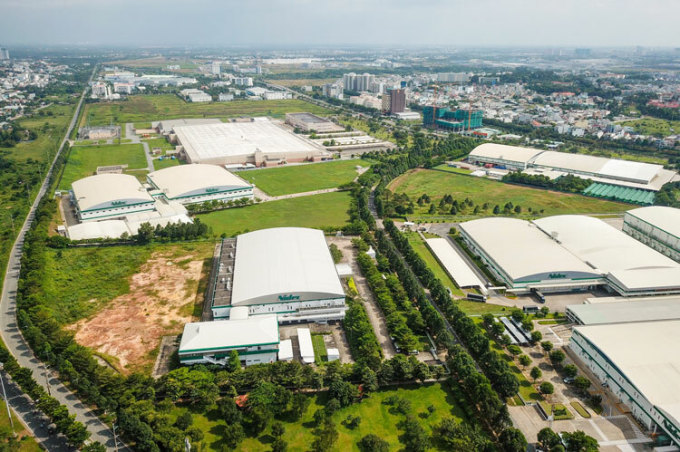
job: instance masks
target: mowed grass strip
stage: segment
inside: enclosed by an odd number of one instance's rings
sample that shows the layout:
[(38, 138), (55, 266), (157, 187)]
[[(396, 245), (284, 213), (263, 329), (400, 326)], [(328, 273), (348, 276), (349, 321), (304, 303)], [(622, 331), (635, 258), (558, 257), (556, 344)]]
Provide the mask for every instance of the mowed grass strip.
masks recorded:
[(279, 167), (238, 172), (238, 175), (252, 183), (268, 194), (274, 196), (332, 188), (351, 182), (358, 176), (356, 166), (368, 166), (366, 162), (359, 160), (342, 160), (309, 164)]
[[(397, 396), (408, 400), (417, 419), (429, 434), (433, 427), (447, 417), (452, 417), (461, 422), (468, 422), (459, 404), (460, 394), (450, 388), (445, 384), (436, 383), (432, 384), (404, 386), (394, 389), (377, 391), (362, 401), (337, 411), (333, 416), (338, 432), (338, 439), (330, 451), (336, 452), (358, 451), (357, 442), (364, 436), (371, 433), (375, 434), (389, 442), (392, 450), (399, 450), (403, 448), (398, 438), (404, 432), (398, 426), (405, 416), (394, 412), (391, 407), (383, 403), (389, 396)], [(313, 431), (316, 425), (313, 419), (313, 414), (327, 403), (327, 393), (310, 396), (312, 402), (299, 422), (291, 422), (285, 419), (281, 420), (286, 430), (282, 438), (288, 443), (288, 451), (308, 451), (315, 438)], [(221, 450), (224, 445), (223, 435), (225, 423), (221, 418), (216, 408), (207, 411), (207, 416), (202, 413), (192, 411), (194, 424), (204, 432), (205, 436), (201, 443), (201, 450)], [(271, 427), (267, 427), (258, 437), (247, 436), (235, 450), (240, 451), (257, 451), (268, 450), (271, 439)], [(349, 429), (341, 423), (348, 415), (361, 417), (360, 425), (355, 429)], [(182, 412), (184, 408), (179, 408), (172, 411), (173, 420)], [(431, 404), (436, 409), (429, 417), (424, 415)]]
[(129, 169), (143, 169), (147, 167), (146, 157), (143, 148), (142, 144), (122, 144), (120, 145), (76, 146), (71, 149), (69, 156), (64, 169), (61, 181), (59, 185), (60, 189), (69, 189), (73, 181), (89, 176), (94, 175), (98, 166), (120, 165), (127, 164)]
[(198, 215), (201, 221), (211, 227), (214, 234), (219, 235), (234, 236), (247, 231), (276, 227), (303, 227), (318, 228), (330, 226), (341, 228), (348, 220), (348, 213), (350, 198), (349, 192), (333, 192), (322, 194), (267, 202), (241, 208), (234, 208)]
[(189, 103), (172, 94), (162, 95), (142, 95), (130, 96), (124, 101), (96, 104), (86, 104), (81, 121), (81, 127), (88, 122), (92, 125), (105, 125), (111, 123), (124, 123), (128, 122), (137, 123), (167, 119), (212, 117), (225, 118), (243, 116), (268, 116), (283, 118), (285, 113), (298, 112), (308, 112), (322, 115), (332, 113), (327, 109), (298, 99), (278, 100), (263, 100), (259, 101), (243, 100), (228, 102)]
[(435, 257), (427, 247), (426, 243), (422, 240), (418, 233), (414, 232), (408, 232), (406, 235), (409, 242), (417, 254), (422, 258), (433, 273), (435, 277), (439, 279), (445, 287), (449, 288), (455, 296), (461, 297), (465, 295), (456, 285), (439, 263)]
[[(421, 194), (428, 194), (436, 206), (444, 195), (451, 194), (453, 198), (460, 202), (469, 197), (478, 205), (489, 203), (491, 207), (485, 212), (480, 213), (480, 216), (492, 214), (493, 206), (498, 205), (502, 208), (508, 202), (512, 202), (515, 206), (520, 205), (525, 214), (530, 206), (536, 214), (542, 210), (541, 216), (561, 214), (590, 213), (605, 213), (622, 212), (629, 209), (631, 205), (588, 197), (582, 195), (557, 192), (508, 184), (498, 181), (445, 172), (422, 169), (416, 169), (403, 174), (391, 182), (388, 187), (392, 192), (405, 193), (415, 202)], [(426, 215), (429, 204), (419, 208), (416, 203), (416, 215)]]

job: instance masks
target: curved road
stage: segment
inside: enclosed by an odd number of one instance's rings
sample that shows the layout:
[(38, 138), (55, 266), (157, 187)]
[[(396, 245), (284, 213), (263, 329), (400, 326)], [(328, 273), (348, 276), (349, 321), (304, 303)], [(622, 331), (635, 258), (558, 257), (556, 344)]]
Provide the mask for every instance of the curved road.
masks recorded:
[[(25, 236), (34, 218), (38, 204), (45, 195), (49, 187), (49, 180), (53, 173), (56, 160), (60, 155), (69, 136), (75, 125), (88, 88), (84, 88), (79, 102), (64, 138), (25, 220), (11, 250), (3, 285), (0, 303), (0, 333), (5, 344), (21, 366), (31, 370), (36, 381), (44, 387), (54, 397), (68, 408), (69, 412), (76, 415), (76, 419), (86, 425), (91, 434), (91, 440), (100, 442), (111, 450), (116, 449), (114, 442), (114, 434), (102, 421), (51, 373), (35, 356), (21, 334), (16, 321), (16, 297), (20, 266)], [(25, 402), (28, 397), (10, 397), (10, 405), (33, 431), (37, 439), (50, 450), (62, 450), (54, 443), (53, 438), (40, 423), (35, 423), (17, 401), (21, 400)], [(96, 71), (96, 66), (90, 79), (90, 82)]]

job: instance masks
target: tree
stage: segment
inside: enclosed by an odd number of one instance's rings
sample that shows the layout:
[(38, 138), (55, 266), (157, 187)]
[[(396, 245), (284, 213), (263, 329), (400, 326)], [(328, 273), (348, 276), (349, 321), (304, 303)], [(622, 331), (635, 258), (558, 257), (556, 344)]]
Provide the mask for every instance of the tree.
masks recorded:
[(547, 452), (548, 451), (552, 450), (553, 447), (561, 443), (560, 436), (549, 427), (545, 427), (538, 432), (537, 437), (538, 441), (541, 445), (541, 449)]
[(583, 393), (587, 392), (591, 385), (591, 381), (587, 378), (583, 376), (576, 376), (573, 383), (576, 388)]
[(495, 205), (493, 209), (493, 214), (496, 215), (500, 214), (500, 207), (497, 205)]
[(400, 439), (406, 450), (416, 452), (423, 452), (427, 450), (429, 446), (429, 435), (412, 414), (408, 414), (402, 424), (402, 428), (404, 432)]
[(542, 372), (540, 368), (536, 366), (535, 366), (531, 369), (530, 374), (530, 375), (534, 382), (539, 378), (542, 376)]
[(433, 428), (433, 440), (440, 450), (461, 451), (467, 451), (472, 452), (488, 450), (491, 444), (479, 427), (473, 424), (456, 422), (454, 418), (448, 417), (443, 419), (440, 423)]
[(550, 353), (549, 357), (552, 362), (556, 365), (560, 365), (564, 360), (566, 357), (565, 353), (561, 350), (554, 350)]
[(548, 341), (544, 341), (540, 343), (542, 348), (546, 353), (550, 353), (550, 352), (553, 348), (553, 346), (552, 342)]
[(389, 443), (378, 436), (374, 434), (368, 434), (363, 437), (357, 444), (357, 445), (361, 452), (389, 452), (390, 448)]
[(309, 397), (302, 393), (295, 393), (292, 397), (290, 405), (290, 412), (294, 420), (300, 420), (304, 414), (308, 407), (311, 402)]
[(316, 438), (312, 445), (312, 450), (315, 452), (325, 452), (330, 450), (337, 440), (338, 436), (337, 430), (330, 416), (326, 416), (319, 426), (314, 431)]
[[(106, 446), (97, 441), (84, 446), (81, 450), (83, 452), (106, 452)], [(9, 450), (14, 450), (10, 448)]]
[(136, 241), (141, 244), (145, 244), (150, 242), (154, 236), (154, 229), (150, 223), (146, 222), (141, 224), (138, 230), (136, 237)]
[(232, 398), (224, 397), (218, 403), (218, 409), (223, 419), (229, 424), (241, 423), (242, 419), (242, 413)]
[(546, 395), (553, 394), (554, 392), (554, 387), (552, 383), (548, 382), (544, 382), (540, 384), (539, 389), (541, 393)]
[(522, 351), (520, 347), (514, 344), (507, 347), (508, 351), (514, 356), (520, 355)]
[(271, 432), (272, 436), (276, 437), (274, 438), (279, 438), (283, 436), (285, 432), (285, 428), (281, 422), (274, 422), (272, 425)]
[(539, 331), (532, 331), (530, 336), (530, 340), (532, 344), (536, 344), (540, 342), (542, 338), (542, 333)]
[(597, 440), (587, 435), (582, 431), (579, 430), (572, 433), (566, 432), (562, 432), (562, 437), (566, 446), (566, 452), (595, 452), (599, 450), (599, 446)]
[(499, 337), (504, 334), (505, 329), (504, 325), (500, 322), (496, 322), (491, 325), (491, 331), (494, 336)]
[(520, 309), (516, 309), (516, 308), (511, 311), (511, 317), (514, 321), (519, 323), (523, 321), (525, 316), (522, 310)]
[(238, 424), (227, 424), (224, 428), (222, 437), (226, 445), (233, 450), (237, 447), (240, 442), (245, 438), (245, 433), (243, 428), (240, 423)]
[(501, 450), (508, 452), (525, 452), (527, 447), (527, 441), (521, 431), (513, 427), (509, 427), (502, 431), (499, 440), (501, 444)]
[(578, 368), (573, 364), (569, 364), (565, 366), (564, 365), (563, 371), (567, 378), (573, 378), (577, 376), (578, 372)]
[(338, 400), (341, 407), (346, 407), (352, 404), (356, 400), (358, 393), (356, 386), (339, 378), (335, 378), (329, 386), (329, 397)]
[(522, 328), (526, 331), (532, 331), (534, 328), (533, 322), (528, 318), (524, 318), (521, 322), (521, 324)]
[(183, 413), (178, 416), (175, 423), (176, 427), (183, 431), (188, 429), (193, 423), (193, 418), (190, 412), (188, 411), (184, 411)]
[(531, 361), (530, 357), (524, 354), (523, 354), (519, 356), (519, 361), (522, 366), (526, 368), (527, 366), (531, 364), (532, 361)]
[(288, 444), (286, 441), (281, 438), (277, 438), (272, 442), (271, 447), (271, 452), (284, 452), (287, 450)]
[(241, 364), (239, 355), (237, 350), (232, 350), (229, 355), (227, 366), (227, 369), (231, 372), (242, 369), (241, 368)]

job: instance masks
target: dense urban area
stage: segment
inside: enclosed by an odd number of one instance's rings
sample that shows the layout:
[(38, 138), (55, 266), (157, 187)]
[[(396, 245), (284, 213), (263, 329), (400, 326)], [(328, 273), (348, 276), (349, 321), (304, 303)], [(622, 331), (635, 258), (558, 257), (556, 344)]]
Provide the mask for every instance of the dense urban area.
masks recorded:
[(0, 440), (3, 450), (304, 451), (673, 451), (680, 443), (680, 318), (680, 48), (590, 48), (361, 50), (71, 49), (0, 47), (0, 250), (3, 273), (0, 357), (3, 401), (0, 410)]

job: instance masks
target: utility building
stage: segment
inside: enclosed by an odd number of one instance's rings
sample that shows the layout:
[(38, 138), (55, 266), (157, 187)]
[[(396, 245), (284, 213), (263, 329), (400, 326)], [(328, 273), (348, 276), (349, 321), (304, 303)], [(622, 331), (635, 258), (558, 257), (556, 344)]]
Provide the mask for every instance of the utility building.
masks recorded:
[(214, 318), (228, 318), (235, 307), (246, 306), (251, 317), (276, 313), (281, 323), (308, 321), (323, 322), (343, 320), (346, 308), (344, 292), (322, 231), (313, 229), (288, 227), (261, 230), (240, 235), (236, 238), (235, 245), (231, 242), (224, 242), (219, 259), (219, 269), (214, 275), (212, 301), (212, 309)]
[(185, 325), (178, 353), (181, 364), (191, 364), (208, 363), (222, 365), (226, 363), (232, 350), (238, 352), (242, 363), (248, 365), (273, 362), (277, 360), (279, 340), (278, 325), (275, 314), (250, 318), (233, 319), (209, 322), (201, 322), (189, 323)]

